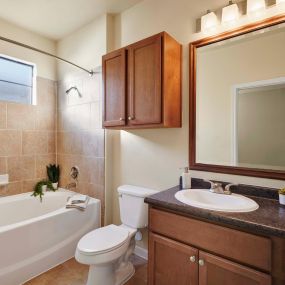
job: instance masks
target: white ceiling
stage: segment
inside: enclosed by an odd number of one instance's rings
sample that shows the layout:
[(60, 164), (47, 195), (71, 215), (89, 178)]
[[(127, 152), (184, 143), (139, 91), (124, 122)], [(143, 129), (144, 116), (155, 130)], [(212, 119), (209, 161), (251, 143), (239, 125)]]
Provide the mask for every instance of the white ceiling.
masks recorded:
[(143, 0), (0, 0), (0, 18), (34, 32), (55, 40), (60, 39), (78, 29), (91, 21), (98, 16), (105, 13), (120, 13)]

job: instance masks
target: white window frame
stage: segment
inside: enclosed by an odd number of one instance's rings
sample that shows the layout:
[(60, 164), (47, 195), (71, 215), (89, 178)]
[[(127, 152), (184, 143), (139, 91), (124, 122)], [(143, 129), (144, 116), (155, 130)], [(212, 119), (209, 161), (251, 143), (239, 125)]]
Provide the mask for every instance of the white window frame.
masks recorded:
[(1, 54), (0, 52), (0, 57), (6, 58), (7, 59), (11, 61), (18, 62), (18, 63), (28, 65), (32, 67), (32, 100), (31, 105), (37, 105), (37, 67), (35, 63), (30, 62), (17, 58), (9, 56), (5, 54)]

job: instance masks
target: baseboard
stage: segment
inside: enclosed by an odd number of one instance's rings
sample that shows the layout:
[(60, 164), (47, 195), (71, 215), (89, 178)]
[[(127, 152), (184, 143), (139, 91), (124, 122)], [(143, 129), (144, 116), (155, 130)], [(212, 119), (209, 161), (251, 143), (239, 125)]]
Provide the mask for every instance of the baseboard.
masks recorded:
[(148, 250), (138, 246), (136, 246), (134, 252), (136, 255), (147, 260), (148, 260)]

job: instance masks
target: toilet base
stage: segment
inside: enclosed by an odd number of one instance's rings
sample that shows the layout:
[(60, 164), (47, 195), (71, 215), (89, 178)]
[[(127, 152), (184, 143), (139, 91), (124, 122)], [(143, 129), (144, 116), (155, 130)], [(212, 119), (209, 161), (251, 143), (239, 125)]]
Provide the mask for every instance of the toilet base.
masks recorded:
[(133, 264), (131, 262), (127, 262), (125, 265), (121, 266), (117, 269), (115, 274), (116, 276), (116, 278), (115, 285), (122, 285), (124, 284), (134, 275), (135, 271)]

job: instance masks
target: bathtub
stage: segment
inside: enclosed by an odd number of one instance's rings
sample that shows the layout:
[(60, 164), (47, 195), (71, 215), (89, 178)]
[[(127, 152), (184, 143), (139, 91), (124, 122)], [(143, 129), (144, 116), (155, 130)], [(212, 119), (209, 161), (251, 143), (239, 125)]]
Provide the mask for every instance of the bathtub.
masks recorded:
[(41, 203), (39, 198), (31, 197), (31, 193), (27, 193), (0, 198), (0, 285), (19, 285), (73, 257), (75, 252), (76, 246), (80, 238), (89, 231), (100, 226), (100, 201), (96, 199), (91, 198), (86, 210), (82, 211), (75, 209), (65, 209), (66, 199), (76, 193), (61, 189), (56, 192), (46, 192)]

